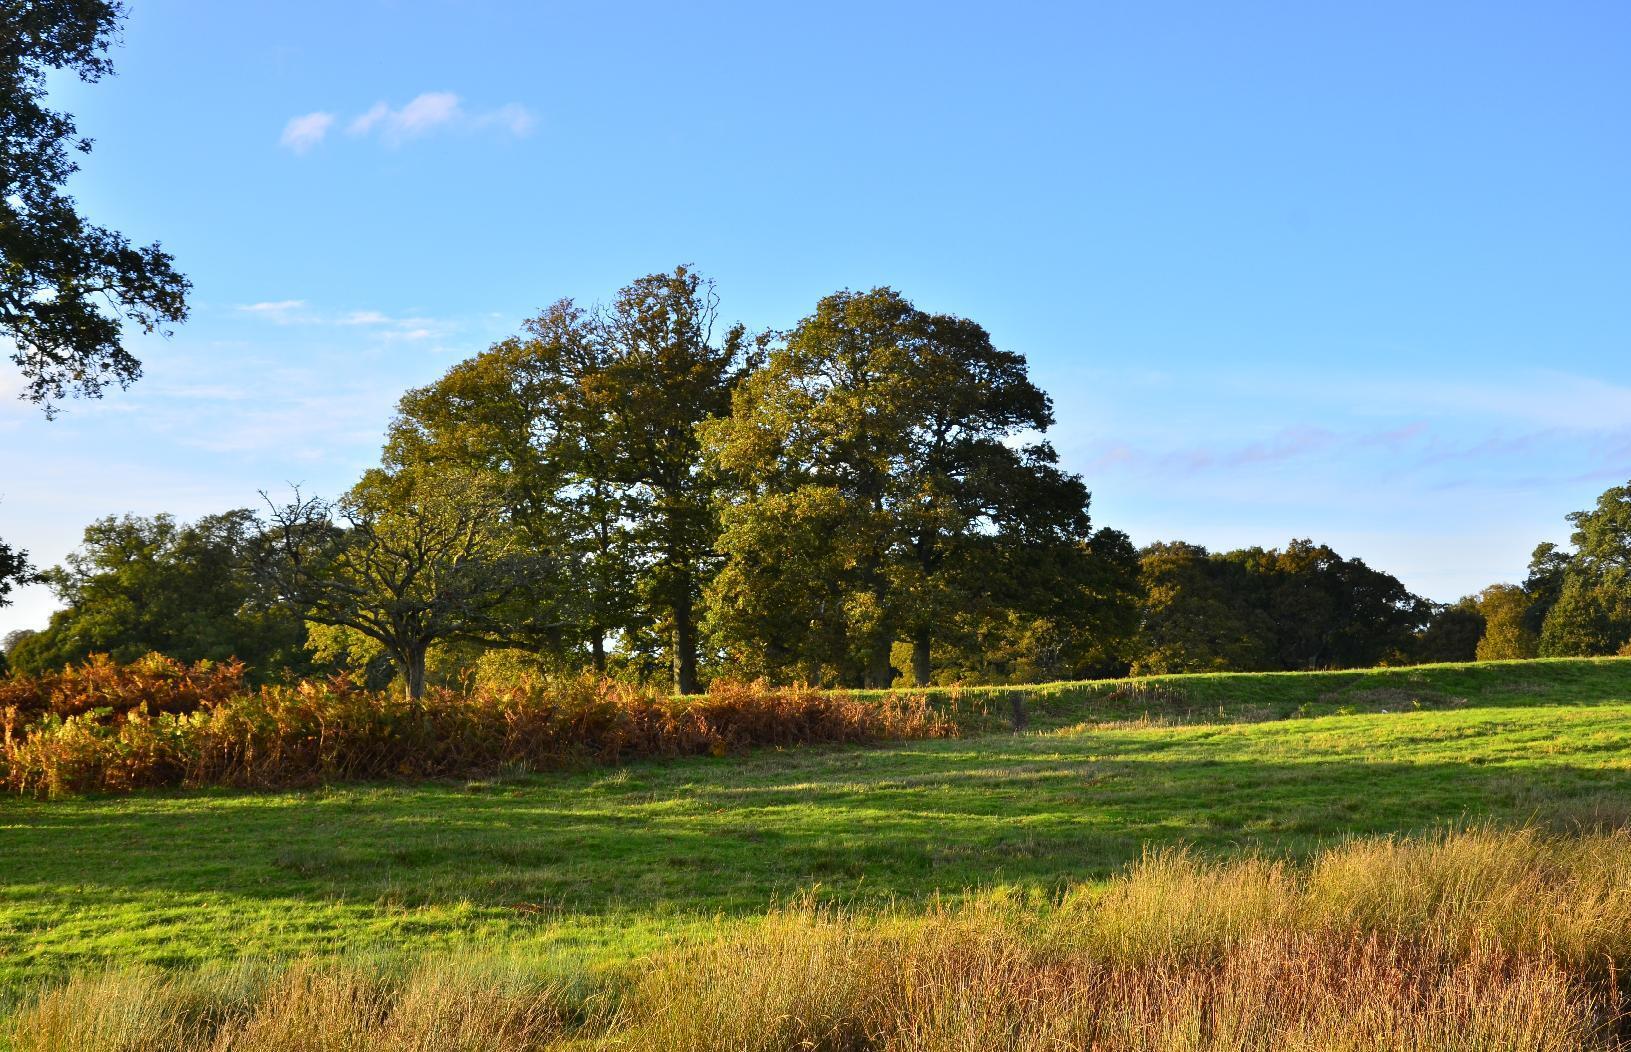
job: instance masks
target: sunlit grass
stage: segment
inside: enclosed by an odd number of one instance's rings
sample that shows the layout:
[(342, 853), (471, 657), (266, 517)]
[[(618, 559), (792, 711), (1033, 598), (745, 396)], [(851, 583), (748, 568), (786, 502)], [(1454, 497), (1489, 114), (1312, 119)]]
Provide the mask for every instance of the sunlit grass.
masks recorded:
[(1419, 839), (1371, 838), (1328, 848), (1302, 864), (1255, 858), (1210, 862), (1183, 851), (1156, 851), (1099, 886), (1072, 886), (1054, 903), (992, 893), (962, 903), (857, 911), (800, 904), (605, 972), (563, 967), (561, 959), (506, 950), (209, 966), (193, 971), (129, 967), (88, 972), (29, 994), (3, 1026), (17, 1052), (412, 1050), (419, 1052), (660, 1048), (677, 1052), (946, 1052), (960, 1050), (1105, 1049), (1180, 1052), (1301, 1050), (1581, 1052), (1612, 1049), (1624, 995), (1616, 980), (1631, 960), (1631, 835), (1478, 828)]
[[(1391, 711), (1242, 723), (1148, 724), (1077, 702), (1051, 706), (1053, 730), (868, 749), (787, 750), (474, 783), (362, 786), (264, 794), (211, 791), (0, 804), (0, 984), (113, 962), (185, 967), (249, 955), (276, 956), (510, 946), (608, 967), (802, 898), (855, 907), (915, 906), (997, 887), (1044, 899), (1075, 883), (1100, 881), (1153, 846), (1187, 844), (1203, 858), (1253, 851), (1290, 858), (1349, 835), (1426, 830), (1469, 819), (1542, 820), (1560, 828), (1621, 823), (1631, 810), (1631, 662), (1544, 662), (1311, 676), (1216, 676), (1165, 682), (1224, 694), (1231, 684), (1256, 705), (1351, 707), (1386, 700)], [(1437, 707), (1398, 705), (1409, 694)]]

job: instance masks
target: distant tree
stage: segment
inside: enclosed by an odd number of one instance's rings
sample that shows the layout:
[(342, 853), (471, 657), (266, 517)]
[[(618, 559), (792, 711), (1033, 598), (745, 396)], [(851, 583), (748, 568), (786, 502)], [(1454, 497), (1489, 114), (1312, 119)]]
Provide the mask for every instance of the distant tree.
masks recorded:
[(1484, 631), (1476, 646), (1476, 656), (1479, 661), (1530, 659), (1538, 655), (1539, 635), (1531, 624), (1531, 609), (1536, 599), (1526, 588), (1509, 584), (1496, 584), (1486, 588), (1476, 596), (1477, 608), (1484, 621)]
[(1136, 675), (1231, 670), (1261, 670), (1277, 667), (1274, 627), (1259, 586), (1242, 562), (1216, 558), (1202, 546), (1180, 542), (1165, 542), (1149, 545), (1140, 552), (1140, 569), (1145, 599), (1131, 670)]
[(13, 629), (0, 638), (0, 652), (10, 653), (18, 646), (34, 636), (38, 635), (38, 631), (33, 629)]
[(24, 377), (23, 397), (53, 412), (56, 403), (71, 394), (97, 398), (108, 383), (125, 386), (140, 376), (140, 364), (122, 344), (125, 324), (147, 333), (186, 318), (189, 282), (174, 270), (172, 258), (155, 244), (137, 249), (122, 235), (84, 220), (62, 187), (79, 166), (73, 155), (90, 151), (90, 140), (79, 137), (72, 115), (45, 107), (48, 72), (60, 69), (92, 83), (112, 70), (108, 52), (126, 12), (123, 4), (111, 0), (13, 0), (4, 5), (0, 25), (0, 336), (13, 342), (12, 358)]
[(965, 319), (922, 312), (892, 289), (827, 296), (738, 388), (729, 417), (702, 427), (715, 466), (738, 486), (718, 546), (728, 561), (711, 592), (718, 638), (750, 664), (814, 671), (850, 684), (887, 687), (893, 681), (892, 648), (898, 638), (911, 642), (913, 681), (929, 680), (935, 635), (956, 615), (977, 605), (1006, 610), (1039, 610), (1049, 604), (1039, 575), (1031, 571), (1048, 551), (1057, 562), (1080, 557), (1091, 534), (1087, 492), (1080, 479), (1061, 470), (1049, 444), (1020, 438), (1047, 430), (1053, 421), (1050, 399), (1030, 382), (1023, 356), (995, 348), (983, 327)]
[(17, 671), (37, 672), (81, 661), (93, 653), (105, 653), (125, 662), (155, 651), (183, 661), (241, 659), (262, 675), (301, 662), (301, 619), (277, 607), (252, 577), (250, 561), (255, 535), (254, 517), (247, 510), (235, 510), (182, 524), (170, 515), (106, 517), (86, 527), (81, 545), (60, 565), (40, 574), (65, 605), (51, 616), (48, 627), (18, 643), (11, 657)]
[(1141, 673), (1219, 670), (1289, 670), (1362, 667), (1409, 659), (1431, 614), (1431, 605), (1408, 591), (1398, 579), (1308, 540), (1294, 540), (1284, 549), (1252, 548), (1213, 554), (1193, 544), (1160, 544), (1147, 547), (1140, 558), (1147, 597), (1134, 671)]
[(514, 532), (505, 521), (501, 496), (479, 478), (448, 473), (405, 473), (394, 476), (376, 468), (342, 500), (333, 504), (298, 494), (288, 505), (272, 506), (263, 524), (257, 565), (263, 580), (309, 621), (349, 629), (381, 645), (403, 677), (407, 698), (417, 702), (425, 694), (427, 654), (435, 644), (449, 642), (507, 643), (537, 631), (510, 602), (549, 568), (517, 544)]
[(1305, 539), (1293, 539), (1284, 550), (1255, 548), (1226, 553), (1218, 558), (1240, 563), (1257, 582), (1262, 608), (1271, 621), (1275, 653), (1273, 667), (1290, 670), (1365, 667), (1408, 658), (1416, 632), (1425, 625), (1432, 605), (1409, 592), (1395, 576), (1373, 569), (1357, 558), (1344, 558), (1328, 546)]
[(1546, 612), (1540, 635), (1540, 653), (1544, 656), (1579, 656), (1616, 654), (1631, 642), (1631, 484), (1605, 490), (1592, 509), (1570, 514), (1572, 552), (1565, 557), (1548, 545), (1538, 549), (1530, 570), (1536, 602), (1543, 602), (1548, 592), (1555, 588), (1555, 600)]
[(1411, 656), (1414, 661), (1420, 663), (1453, 662), (1469, 662), (1477, 659), (1479, 645), (1486, 632), (1486, 619), (1476, 597), (1467, 597), (1454, 604), (1432, 604), (1427, 622), (1418, 635)]
[(1524, 628), (1538, 641), (1547, 617), (1561, 596), (1565, 578), (1571, 562), (1571, 553), (1550, 542), (1543, 542), (1534, 549), (1522, 589), (1528, 598), (1528, 605), (1524, 620)]

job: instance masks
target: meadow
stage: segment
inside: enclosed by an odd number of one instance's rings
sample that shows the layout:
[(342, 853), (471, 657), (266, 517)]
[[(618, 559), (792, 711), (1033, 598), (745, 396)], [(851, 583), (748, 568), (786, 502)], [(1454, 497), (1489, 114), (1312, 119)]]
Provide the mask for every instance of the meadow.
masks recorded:
[[(285, 992), (290, 982), (358, 982), (390, 1001), (425, 957), (454, 961), (450, 975), (501, 973), (547, 985), (574, 1027), (638, 1000), (645, 983), (700, 983), (698, 959), (745, 969), (792, 938), (800, 956), (868, 959), (880, 938), (927, 939), (915, 952), (966, 959), (958, 941), (972, 939), (982, 966), (1012, 965), (1011, 983), (1065, 983), (1035, 931), (1082, 932), (1065, 905), (1127, 889), (1173, 886), (1181, 869), (1194, 902), (1221, 865), (1264, 881), (1261, 865), (1332, 866), (1345, 852), (1390, 851), (1374, 838), (1404, 833), (1429, 846), (1446, 830), (1472, 827), (1485, 855), (1531, 866), (1513, 885), (1557, 886), (1557, 852), (1597, 874), (1631, 862), (1620, 828), (1631, 819), (1631, 660), (1573, 659), (1308, 674), (1228, 674), (963, 691), (932, 699), (965, 712), (967, 737), (870, 745), (802, 747), (459, 780), (331, 785), (292, 791), (162, 790), (120, 796), (0, 799), (0, 985), (26, 1026), (17, 1048), (114, 1047), (24, 1042), (42, 1033), (38, 989), (112, 1004), (93, 982), (160, 985), (177, 998), (194, 982), (219, 1003), (224, 989)], [(1598, 1041), (1614, 1007), (1600, 980), (1631, 938), (1618, 904), (1587, 926), (1612, 947), (1571, 963), (1553, 936), (1366, 943), (1364, 933), (1399, 936), (1397, 924), (1339, 925), (1274, 923), (1209, 958), (1162, 957), (1178, 986), (1215, 983), (1239, 953), (1260, 953), (1303, 975), (1302, 959), (1352, 958), (1354, 969), (1459, 982), (1480, 969), (1540, 988), (1553, 981), (1583, 1040)], [(691, 1047), (930, 1048), (901, 1039), (801, 1045), (786, 1035), (763, 1045), (694, 1043)], [(1094, 987), (1132, 998), (1141, 979), (1117, 972)], [(996, 731), (1019, 696), (1026, 730)], [(720, 972), (721, 989), (769, 979)], [(1557, 910), (1602, 907), (1602, 895)], [(354, 1047), (400, 1047), (376, 1036)]]

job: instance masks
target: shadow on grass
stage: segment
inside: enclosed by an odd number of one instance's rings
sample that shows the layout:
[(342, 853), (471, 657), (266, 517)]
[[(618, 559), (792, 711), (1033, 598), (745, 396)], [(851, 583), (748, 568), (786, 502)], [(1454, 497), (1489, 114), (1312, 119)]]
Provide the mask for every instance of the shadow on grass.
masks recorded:
[[(1243, 728), (1130, 729), (757, 755), (472, 784), (358, 787), (276, 794), (178, 793), (115, 799), (0, 803), (0, 903), (78, 895), (87, 905), (168, 896), (225, 896), (252, 908), (298, 909), (300, 903), (403, 909), (452, 904), (504, 910), (541, 904), (551, 914), (638, 910), (752, 913), (815, 886), (824, 900), (861, 903), (918, 899), (1002, 883), (1044, 890), (1105, 876), (1149, 847), (1186, 842), (1205, 852), (1261, 851), (1300, 854), (1341, 836), (1418, 831), (1466, 820), (1617, 821), (1631, 810), (1631, 771), (1613, 757), (1631, 755), (1622, 714), (1577, 715), (1567, 727), (1462, 714), (1420, 714), (1379, 731), (1359, 718)], [(1537, 753), (1530, 738), (1549, 740), (1550, 753)]]

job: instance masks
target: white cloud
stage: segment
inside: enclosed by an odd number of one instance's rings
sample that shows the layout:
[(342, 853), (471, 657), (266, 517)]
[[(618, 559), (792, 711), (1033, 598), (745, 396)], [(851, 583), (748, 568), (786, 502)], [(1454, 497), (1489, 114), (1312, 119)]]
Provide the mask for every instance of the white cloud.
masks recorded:
[(288, 300), (260, 302), (238, 306), (237, 310), (281, 324), (286, 324), (305, 319), (302, 312), (306, 306), (305, 300), (292, 299)]
[(333, 312), (310, 308), (306, 300), (288, 299), (239, 305), (237, 311), (280, 325), (351, 328), (363, 331), (369, 340), (382, 344), (431, 341), (448, 339), (463, 327), (460, 323), (414, 313), (403, 316), (393, 316), (378, 310), (367, 309)]
[(390, 114), (390, 108), (382, 101), (377, 103), (369, 109), (352, 120), (348, 126), (348, 132), (353, 135), (365, 135)]
[(395, 146), (436, 132), (496, 130), (518, 138), (529, 134), (536, 125), (536, 117), (521, 103), (510, 102), (491, 110), (472, 112), (466, 108), (460, 96), (452, 91), (423, 92), (397, 108), (381, 100), (350, 120), (346, 126), (347, 132), (354, 137), (374, 136), (388, 145)]
[(335, 116), (331, 113), (320, 111), (294, 117), (286, 123), (280, 141), (281, 145), (298, 154), (304, 154), (324, 139), (335, 120)]
[(536, 123), (535, 118), (532, 113), (518, 103), (509, 103), (477, 118), (476, 122), (479, 127), (496, 126), (506, 130), (515, 137), (523, 137), (531, 132)]
[(404, 139), (417, 136), (461, 119), (463, 115), (459, 97), (451, 92), (429, 92), (417, 96), (399, 110), (388, 114), (385, 119), (385, 130), (387, 135), (393, 135)]

